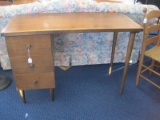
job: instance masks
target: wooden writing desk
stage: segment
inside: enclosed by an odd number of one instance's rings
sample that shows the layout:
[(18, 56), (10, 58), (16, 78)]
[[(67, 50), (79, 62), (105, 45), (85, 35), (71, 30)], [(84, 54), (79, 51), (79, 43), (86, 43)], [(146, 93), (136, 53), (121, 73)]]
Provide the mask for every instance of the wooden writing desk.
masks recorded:
[[(122, 78), (122, 82), (120, 90), (120, 93), (122, 93), (123, 88), (126, 77), (128, 66), (133, 45), (135, 36), (136, 33), (141, 31), (144, 29), (135, 22), (123, 14), (117, 13), (58, 13), (54, 14), (45, 14), (19, 15), (14, 17), (2, 31), (1, 34), (5, 36), (8, 50), (11, 61), (12, 68), (16, 84), (17, 89), (19, 90), (23, 101), (25, 102), (25, 96), (23, 90), (34, 89), (51, 88), (51, 96), (53, 96), (53, 88), (55, 87), (54, 78), (54, 65), (52, 60), (51, 35), (58, 32), (62, 33), (63, 32), (114, 32), (113, 41), (112, 52), (111, 56), (110, 73), (111, 74), (115, 48), (118, 32), (131, 32), (130, 36), (127, 52), (124, 70)], [(32, 60), (33, 58), (33, 64), (28, 64), (27, 62), (28, 56), (27, 49), (30, 49), (31, 55)], [(46, 59), (43, 58), (46, 57)], [(45, 61), (50, 61), (48, 62)]]

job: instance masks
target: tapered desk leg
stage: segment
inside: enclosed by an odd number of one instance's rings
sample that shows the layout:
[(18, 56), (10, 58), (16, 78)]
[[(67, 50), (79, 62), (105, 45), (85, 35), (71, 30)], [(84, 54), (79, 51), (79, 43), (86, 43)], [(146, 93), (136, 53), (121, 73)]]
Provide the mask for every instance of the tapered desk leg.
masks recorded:
[(50, 90), (51, 101), (54, 101), (54, 89), (52, 87)]
[(113, 73), (112, 72), (112, 69), (114, 57), (115, 50), (117, 38), (118, 32), (114, 32), (113, 39), (112, 49), (111, 56), (110, 65), (109, 70), (109, 74)]
[(135, 37), (135, 34), (137, 33), (131, 33), (128, 45), (126, 57), (124, 69), (122, 79), (120, 90), (120, 94), (122, 94), (122, 93), (124, 86), (127, 72), (130, 58), (132, 50)]
[(24, 103), (26, 103), (25, 95), (24, 90), (19, 90), (20, 95), (23, 102)]

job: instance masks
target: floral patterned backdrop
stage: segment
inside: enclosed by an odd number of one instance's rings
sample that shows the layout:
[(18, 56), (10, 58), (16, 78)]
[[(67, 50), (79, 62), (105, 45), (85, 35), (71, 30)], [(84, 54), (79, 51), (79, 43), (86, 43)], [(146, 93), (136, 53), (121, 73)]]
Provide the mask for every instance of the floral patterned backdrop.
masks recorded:
[[(20, 14), (29, 14), (52, 13), (76, 12), (119, 12), (125, 14), (138, 23), (142, 25), (144, 16), (143, 11), (144, 8), (147, 8), (147, 12), (152, 11), (150, 10), (159, 9), (155, 6), (151, 5), (128, 4), (114, 3), (104, 2), (98, 3), (92, 0), (63, 0), (63, 2), (59, 0), (49, 0), (45, 2), (41, 0), (40, 1), (28, 4), (17, 5), (7, 6), (0, 6), (0, 32), (14, 16)], [(53, 46), (55, 50), (54, 52), (55, 64), (57, 66), (81, 65), (100, 64), (105, 64), (110, 62), (111, 48), (112, 48), (113, 32), (98, 32), (96, 33), (64, 33), (54, 34), (55, 45)], [(115, 54), (115, 58), (114, 62), (117, 63), (125, 61), (126, 52), (129, 38), (129, 32), (120, 32), (118, 36), (117, 44)], [(6, 47), (5, 38), (0, 35), (0, 61), (1, 65), (4, 70), (11, 69), (10, 63)], [(131, 57), (131, 61), (134, 63), (138, 61), (139, 53), (141, 47), (142, 37), (142, 32), (136, 35), (135, 41)]]

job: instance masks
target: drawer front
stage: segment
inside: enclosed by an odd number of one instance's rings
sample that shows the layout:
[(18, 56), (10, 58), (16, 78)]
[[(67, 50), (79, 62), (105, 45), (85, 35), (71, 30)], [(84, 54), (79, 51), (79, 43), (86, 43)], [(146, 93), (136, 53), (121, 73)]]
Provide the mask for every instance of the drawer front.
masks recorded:
[(9, 50), (16, 49), (21, 50), (22, 49), (26, 50), (27, 49), (27, 45), (31, 45), (31, 49), (38, 49), (51, 48), (51, 46), (49, 42), (50, 41), (46, 39), (46, 42), (41, 42), (37, 40), (36, 41), (38, 42), (25, 42), (25, 39), (23, 43), (17, 43), (19, 42), (10, 44), (7, 43), (7, 49)]
[[(54, 67), (54, 64), (52, 58), (51, 60), (46, 58), (46, 60), (35, 60), (33, 57), (33, 61), (32, 59), (34, 67), (33, 68), (47, 67), (52, 66)], [(32, 69), (32, 66), (31, 68), (27, 61), (27, 59), (25, 59), (25, 61), (20, 60), (19, 62), (13, 62), (11, 59), (11, 63), (12, 69), (16, 69), (20, 68), (20, 69), (24, 68), (28, 68)]]
[(12, 57), (10, 58), (11, 62), (12, 70), (14, 74), (21, 74), (36, 73), (40, 73), (53, 72), (54, 70), (54, 68), (53, 59), (51, 55), (44, 55), (43, 57), (41, 56), (33, 56), (32, 58), (32, 62), (33, 66), (32, 68), (28, 62), (28, 57)]
[(14, 69), (12, 70), (14, 74), (30, 74), (34, 73), (32, 74), (37, 73), (41, 73), (54, 72), (54, 70), (53, 66), (50, 66), (48, 67), (33, 68), (24, 68), (20, 69), (22, 68), (16, 69)]
[(33, 36), (26, 36), (10, 37), (6, 37), (7, 49), (10, 57), (19, 56), (26, 56), (28, 55), (28, 51), (27, 46), (30, 46), (31, 47), (30, 50), (31, 55), (41, 55), (46, 54), (50, 49), (51, 51), (51, 40), (50, 35), (35, 35)]
[[(28, 50), (26, 49), (8, 49), (8, 53), (10, 57), (21, 56), (27, 56), (28, 58)], [(35, 55), (39, 55), (44, 56), (42, 55), (52, 54), (52, 49), (47, 48), (45, 49), (32, 49), (31, 47), (30, 51), (30, 55), (31, 57)]]
[(9, 37), (9, 36), (5, 38), (7, 38), (6, 41), (7, 44), (17, 44), (16, 48), (17, 47), (22, 47), (20, 46), (18, 45), (23, 45), (24, 43), (28, 43), (37, 44), (37, 42), (40, 43), (44, 43), (48, 41), (49, 43), (50, 38), (51, 40), (50, 35), (27, 35), (25, 36), (15, 36)]
[(55, 82), (54, 77), (55, 79), (54, 72), (50, 72), (52, 73), (45, 73), (29, 74), (19, 75), (15, 74), (14, 76), (17, 89), (21, 90), (25, 90), (38, 89), (53, 88), (55, 88)]
[[(40, 56), (34, 56), (30, 57), (32, 58), (32, 63), (34, 66), (34, 68), (41, 67), (54, 66), (53, 63), (53, 58), (51, 54), (45, 54), (47, 55), (42, 56), (44, 55)], [(28, 55), (27, 57), (25, 56), (21, 57), (10, 57), (10, 58), (12, 69), (23, 68), (30, 68), (29, 64), (28, 63)]]

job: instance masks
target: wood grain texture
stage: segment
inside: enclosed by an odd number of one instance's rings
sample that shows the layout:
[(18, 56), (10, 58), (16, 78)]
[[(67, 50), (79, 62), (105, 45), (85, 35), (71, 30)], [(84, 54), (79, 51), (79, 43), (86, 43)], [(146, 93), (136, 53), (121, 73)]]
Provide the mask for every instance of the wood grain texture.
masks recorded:
[(13, 69), (13, 73), (16, 74), (30, 74), (37, 73), (41, 73), (54, 72), (53, 70), (53, 66), (49, 66), (45, 67), (38, 67), (30, 68), (32, 67), (24, 68)]
[(7, 6), (12, 5), (12, 2), (11, 2), (7, 0), (0, 0), (0, 6)]
[(13, 4), (16, 5), (22, 4), (26, 4), (34, 2), (38, 2), (40, 0), (13, 0)]
[(1, 34), (7, 36), (15, 36), (24, 35), (43, 34), (52, 34), (56, 32), (101, 32), (99, 31), (103, 32), (107, 31), (111, 32), (116, 31), (121, 31), (121, 32), (125, 31), (130, 32), (130, 31), (134, 32), (138, 32), (144, 29), (141, 26), (125, 15), (120, 13), (96, 13), (92, 12), (88, 13), (82, 12), (84, 13), (61, 13), (41, 14), (34, 14), (18, 15), (14, 17), (2, 31)]
[[(47, 57), (45, 61), (37, 61), (33, 60), (34, 69), (35, 68), (46, 67), (53, 66), (52, 69), (54, 69), (54, 65), (52, 60), (47, 60)], [(21, 68), (19, 69), (26, 68), (30, 68), (30, 67), (27, 62), (28, 61), (23, 61), (19, 62), (12, 62), (11, 65), (12, 63), (12, 68), (16, 68), (14, 69)]]
[[(8, 49), (8, 53), (10, 54), (10, 57), (21, 56), (28, 56), (28, 53), (26, 49)], [(50, 54), (51, 53), (51, 49), (44, 49), (40, 50), (36, 49), (32, 49), (31, 52), (31, 56), (34, 56), (38, 54), (38, 55), (41, 54), (41, 56)]]
[[(31, 35), (27, 36), (9, 37), (6, 37), (6, 41), (9, 55), (11, 63), (12, 69), (12, 70), (16, 84), (17, 89), (22, 90), (37, 89), (50, 88), (54, 88), (55, 86), (54, 66), (53, 59), (53, 51), (51, 45), (52, 47), (51, 36), (49, 35), (36, 35), (30, 36)], [(33, 68), (32, 66), (31, 68), (29, 64), (28, 63), (28, 57), (29, 59), (28, 51), (27, 47), (25, 47), (29, 45), (31, 46), (30, 51), (30, 56), (32, 59)]]
[(16, 85), (17, 89), (29, 90), (34, 89), (38, 89), (51, 88), (55, 88), (55, 82), (53, 78), (55, 77), (53, 73), (53, 72), (49, 73), (44, 73), (28, 74), (21, 75), (15, 74), (14, 76), (16, 80)]

